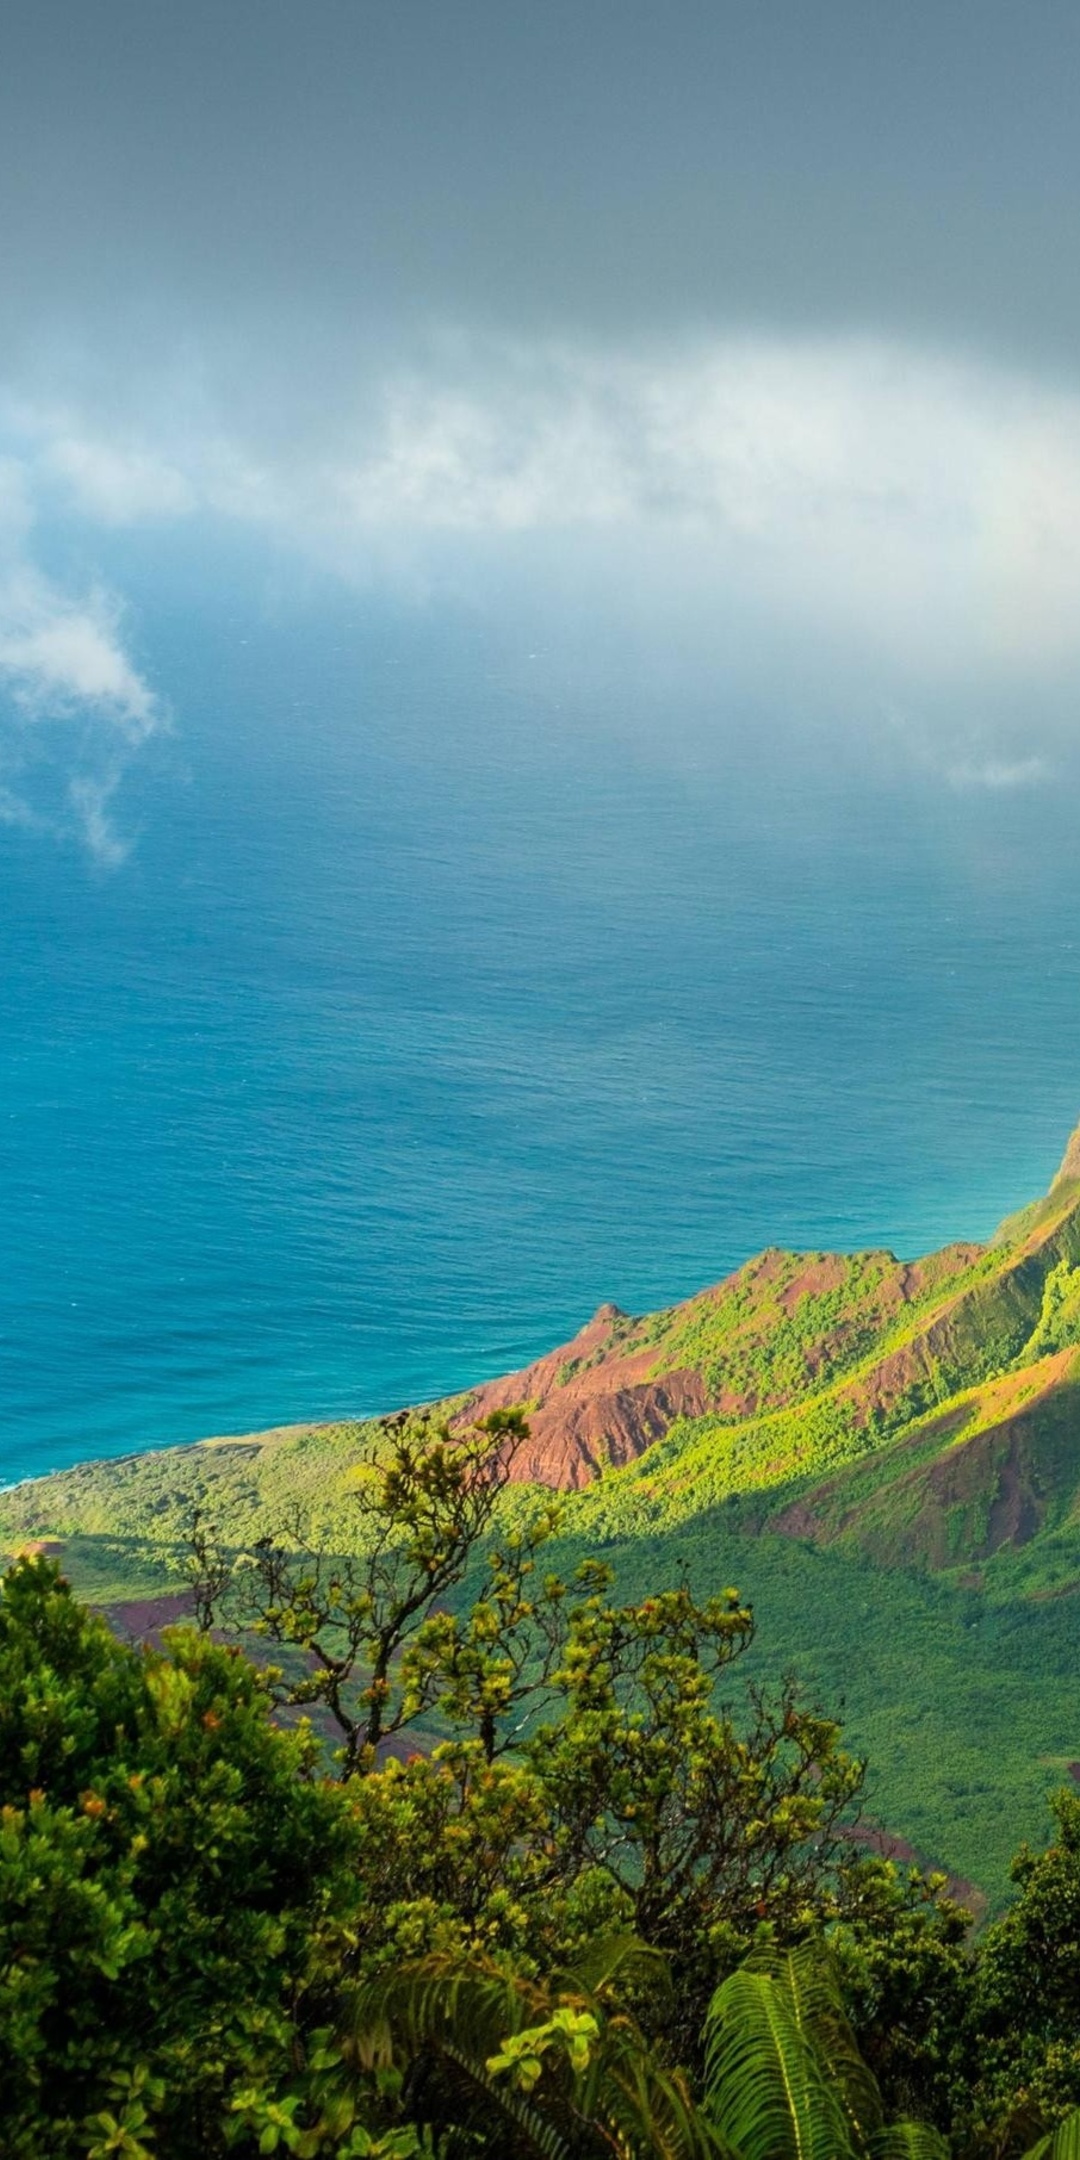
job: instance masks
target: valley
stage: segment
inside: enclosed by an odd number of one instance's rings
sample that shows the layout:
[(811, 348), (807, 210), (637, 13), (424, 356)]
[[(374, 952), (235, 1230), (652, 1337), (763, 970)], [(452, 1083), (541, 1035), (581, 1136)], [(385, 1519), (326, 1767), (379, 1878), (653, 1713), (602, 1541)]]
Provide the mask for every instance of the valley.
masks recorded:
[[(1047, 1795), (1080, 1765), (1080, 1663), (1076, 1656), (1080, 1582), (1080, 1137), (1074, 1135), (1050, 1192), (1008, 1222), (985, 1247), (959, 1244), (909, 1264), (882, 1250), (855, 1254), (764, 1252), (720, 1284), (668, 1310), (638, 1318), (604, 1305), (571, 1341), (526, 1367), (441, 1406), (453, 1424), (524, 1403), (531, 1427), (503, 1505), (511, 1519), (535, 1506), (538, 1487), (563, 1494), (556, 1566), (602, 1552), (628, 1593), (641, 1597), (686, 1575), (700, 1592), (734, 1582), (754, 1606), (759, 1630), (749, 1660), (763, 1679), (793, 1669), (828, 1709), (842, 1707), (850, 1743), (870, 1759), (867, 1816), (970, 1884), (985, 1907), (1001, 1903), (1016, 1835), (1045, 1836)], [(112, 1608), (175, 1590), (194, 1508), (236, 1547), (267, 1533), (347, 1552), (353, 1532), (351, 1493), (378, 1426), (317, 1423), (91, 1463), (0, 1493), (0, 1539), (11, 1553), (33, 1542), (57, 1546), (80, 1593)]]

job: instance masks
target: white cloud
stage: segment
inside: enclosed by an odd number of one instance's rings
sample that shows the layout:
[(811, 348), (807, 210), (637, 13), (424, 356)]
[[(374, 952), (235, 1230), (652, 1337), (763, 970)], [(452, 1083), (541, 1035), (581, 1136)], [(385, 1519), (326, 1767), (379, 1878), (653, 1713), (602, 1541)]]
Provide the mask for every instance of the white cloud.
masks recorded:
[(160, 718), (157, 700), (124, 652), (119, 639), (118, 608), (100, 592), (80, 603), (72, 601), (29, 567), (19, 567), (0, 588), (0, 680), (6, 679), (11, 694), (29, 718), (57, 719), (88, 707), (104, 718), (130, 744), (136, 744), (153, 730)]
[(10, 461), (0, 468), (0, 824), (63, 836), (75, 833), (101, 865), (115, 867), (127, 850), (109, 809), (131, 757), (163, 723), (162, 704), (124, 649), (120, 604), (100, 588), (80, 595), (60, 589), (32, 561), (32, 484), (27, 471)]
[(590, 532), (625, 547), (644, 539), (694, 552), (696, 580), (720, 600), (753, 597), (781, 621), (850, 636), (933, 669), (993, 665), (1051, 667), (1080, 658), (1080, 396), (1049, 391), (989, 369), (867, 341), (804, 344), (718, 341), (686, 354), (635, 358), (565, 350), (481, 356), (472, 389), (421, 376), (389, 387), (365, 445), (327, 465), (321, 516), (345, 541), (388, 534), (488, 536)]
[[(235, 413), (162, 447), (157, 464), (145, 448), (124, 458), (166, 474), (153, 514), (195, 507), (264, 527), (348, 577), (401, 565), (435, 575), (458, 555), (495, 547), (503, 564), (524, 541), (549, 543), (552, 557), (573, 535), (615, 574), (636, 549), (691, 580), (704, 607), (754, 604), (781, 626), (842, 639), (930, 672), (1057, 669), (1080, 660), (1080, 396), (981, 365), (868, 339), (785, 341), (742, 337), (653, 352), (445, 340), (414, 370), (365, 379), (350, 408), (329, 412), (319, 437), (261, 436)], [(87, 436), (75, 460), (67, 431), (69, 470), (96, 470), (100, 454)]]
[[(755, 654), (814, 655), (823, 644), (887, 699), (923, 683), (948, 698), (955, 686), (980, 694), (1070, 680), (1080, 661), (1080, 393), (976, 362), (868, 338), (793, 339), (716, 336), (653, 351), (442, 337), (412, 369), (369, 370), (301, 431), (279, 402), (214, 393), (211, 369), (193, 370), (191, 393), (150, 408), (131, 397), (123, 425), (78, 408), (6, 404), (11, 456), (0, 477), (0, 673), (24, 723), (92, 713), (113, 750), (127, 755), (161, 723), (157, 700), (126, 651), (121, 614), (105, 597), (62, 594), (29, 567), (32, 512), (126, 526), (199, 515), (255, 528), (346, 579), (391, 576), (425, 593), (469, 563), (477, 591), (489, 566), (603, 580), (626, 610), (709, 625), (718, 652), (737, 630)], [(958, 788), (1002, 791), (1035, 785), (1047, 776), (1038, 748), (1016, 750), (988, 724), (988, 747), (935, 747), (934, 768)], [(106, 856), (107, 787), (92, 818), (85, 789), (76, 806), (89, 842)]]
[(502, 554), (526, 537), (583, 536), (598, 559), (644, 546), (690, 564), (704, 600), (760, 603), (778, 622), (857, 640), (927, 669), (1054, 668), (1080, 659), (1080, 395), (975, 363), (872, 339), (715, 338), (656, 352), (443, 338), (414, 370), (364, 376), (348, 406), (340, 398), (319, 429), (295, 438), (282, 411), (274, 433), (234, 401), (227, 411), (204, 389), (178, 420), (103, 430), (76, 412), (8, 406), (36, 480), (106, 526), (206, 513), (267, 529), (346, 575), (492, 543)]
[(125, 525), (151, 519), (183, 516), (195, 508), (199, 497), (191, 479), (170, 462), (142, 448), (90, 440), (65, 432), (47, 444), (43, 465), (66, 487), (77, 509), (86, 517), (106, 525)]
[(532, 384), (496, 382), (479, 395), (418, 380), (393, 386), (383, 393), (375, 443), (357, 462), (329, 470), (330, 486), (361, 529), (399, 528), (498, 534), (575, 527), (616, 527), (641, 515), (641, 471), (621, 438), (622, 386), (616, 381), (591, 379), (591, 369), (561, 363), (550, 380), (544, 368)]
[(29, 472), (25, 464), (13, 457), (0, 457), (0, 565), (21, 548), (33, 522), (33, 506)]
[(68, 784), (68, 797), (84, 844), (100, 866), (110, 869), (119, 868), (130, 854), (130, 843), (118, 830), (111, 814), (112, 799), (122, 777), (120, 769), (115, 767), (96, 776), (74, 776)]

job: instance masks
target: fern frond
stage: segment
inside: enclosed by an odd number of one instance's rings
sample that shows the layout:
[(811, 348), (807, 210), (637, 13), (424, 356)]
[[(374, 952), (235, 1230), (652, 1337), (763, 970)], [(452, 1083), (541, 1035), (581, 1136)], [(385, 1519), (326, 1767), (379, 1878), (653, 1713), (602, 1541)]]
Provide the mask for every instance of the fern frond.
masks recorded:
[(485, 1965), (462, 1966), (454, 1961), (433, 1958), (414, 1966), (399, 1968), (362, 1985), (354, 1994), (350, 2008), (351, 2045), (362, 2068), (371, 2067), (389, 2043), (397, 2053), (412, 2054), (426, 2045), (450, 2041), (482, 2062), (506, 2036), (543, 2017), (547, 1998), (525, 1981)]
[(861, 2054), (845, 2010), (839, 1979), (832, 1957), (823, 1943), (811, 1941), (774, 1956), (767, 1963), (751, 1958), (750, 1969), (771, 1970), (779, 1985), (787, 1991), (799, 2029), (822, 2063), (847, 2116), (856, 2149), (865, 2149), (884, 2126), (884, 2111), (877, 2082)]
[(610, 2050), (592, 2104), (594, 2115), (611, 2128), (630, 2160), (738, 2160), (717, 2131), (695, 2106), (680, 2072), (663, 2071), (636, 2045), (622, 2051)]
[(439, 2052), (458, 2074), (457, 2089), (452, 2099), (446, 2090), (439, 2096), (441, 2104), (432, 2110), (432, 2119), (455, 2130), (481, 2130), (491, 2151), (500, 2151), (494, 2130), (499, 2123), (514, 2133), (514, 2143), (501, 2149), (514, 2152), (515, 2160), (582, 2160), (581, 2151), (544, 2110), (516, 2088), (502, 2081), (497, 2085), (480, 2063), (462, 2055), (454, 2047), (445, 2047)]
[[(913, 2120), (900, 2120), (876, 2132), (869, 2148), (871, 2160), (949, 2160), (949, 2147), (942, 2135), (931, 2125)], [(1080, 2160), (1080, 2151), (1074, 2155), (1063, 2155), (1061, 2160)]]
[(1076, 2110), (1063, 2120), (1052, 2133), (1039, 2140), (1024, 2156), (1024, 2160), (1080, 2160), (1080, 2110)]
[(557, 1976), (555, 1985), (564, 1984), (571, 1991), (600, 1996), (615, 1978), (644, 1981), (653, 1988), (669, 1992), (671, 1984), (667, 1959), (632, 1933), (599, 1937), (565, 1973)]
[[(666, 1976), (666, 1967), (633, 1936), (600, 1941), (577, 1968), (537, 1984), (480, 1962), (467, 1967), (449, 1959), (433, 1959), (386, 1974), (358, 1989), (352, 2003), (351, 2050), (361, 2069), (394, 2060), (410, 2074), (412, 2100), (422, 2118), (455, 2135), (513, 2129), (515, 2141), (492, 2148), (535, 2160), (738, 2160), (718, 2130), (697, 2112), (680, 2072), (662, 2069), (633, 2019), (604, 2007), (603, 1994), (619, 1976)], [(585, 2062), (578, 2068), (570, 2055), (543, 2047), (528, 2090), (511, 2075), (506, 2043), (517, 2036), (548, 2035), (569, 2008), (582, 2011), (593, 2035)]]
[(741, 1968), (716, 1991), (706, 2019), (706, 2113), (723, 2137), (746, 2160), (844, 2160), (856, 2150), (845, 2108), (808, 2031), (806, 1995), (796, 2000), (788, 1984), (768, 1972)]

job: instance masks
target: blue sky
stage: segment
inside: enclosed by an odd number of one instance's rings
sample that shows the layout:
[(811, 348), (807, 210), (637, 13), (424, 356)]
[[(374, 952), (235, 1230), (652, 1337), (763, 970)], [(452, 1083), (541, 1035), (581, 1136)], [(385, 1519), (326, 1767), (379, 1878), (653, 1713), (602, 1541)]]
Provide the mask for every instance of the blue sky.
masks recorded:
[[(1080, 289), (1072, 273), (1080, 214), (1080, 15), (1063, 5), (616, 4), (297, 0), (109, 0), (105, 7), (20, 0), (6, 11), (0, 102), (0, 818), (77, 836), (99, 863), (120, 867), (128, 845), (116, 805), (125, 770), (172, 715), (118, 569), (117, 537), (175, 529), (198, 555), (214, 531), (292, 556), (301, 571), (422, 607), (517, 608), (526, 593), (540, 621), (682, 655), (718, 693), (748, 681), (779, 711), (809, 688), (813, 704), (958, 792), (1054, 786), (1071, 756), (1080, 676)], [(61, 775), (45, 802), (33, 773)]]

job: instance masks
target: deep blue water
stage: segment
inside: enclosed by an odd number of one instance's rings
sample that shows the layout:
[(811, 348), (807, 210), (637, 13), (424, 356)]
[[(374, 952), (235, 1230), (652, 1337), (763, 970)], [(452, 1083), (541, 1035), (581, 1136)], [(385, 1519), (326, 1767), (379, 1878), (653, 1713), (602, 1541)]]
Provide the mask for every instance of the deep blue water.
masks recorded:
[(129, 862), (111, 873), (27, 833), (0, 830), (0, 1476), (21, 1477), (84, 1456), (427, 1398), (514, 1365), (567, 1335), (605, 1298), (639, 1311), (691, 1292), (767, 1242), (920, 1249), (983, 1232), (1046, 1183), (1080, 1107), (1080, 893), (1075, 786), (971, 794), (840, 746), (824, 725), (784, 731), (706, 691), (645, 681), (615, 659), (580, 677), (570, 657), (474, 619), (242, 589), (224, 598), (194, 577), (166, 611), (143, 596), (142, 655), (173, 706), (174, 729), (129, 779), (121, 813), (138, 838)]

